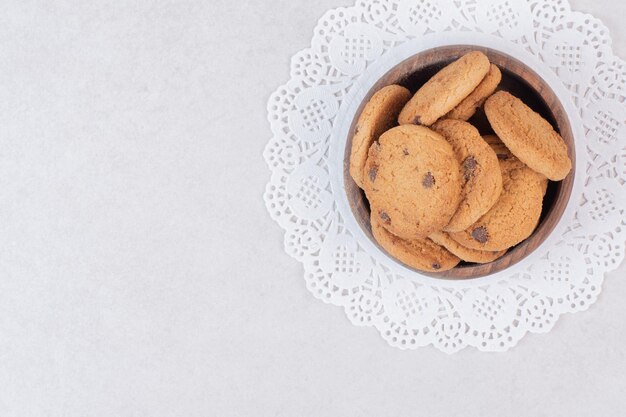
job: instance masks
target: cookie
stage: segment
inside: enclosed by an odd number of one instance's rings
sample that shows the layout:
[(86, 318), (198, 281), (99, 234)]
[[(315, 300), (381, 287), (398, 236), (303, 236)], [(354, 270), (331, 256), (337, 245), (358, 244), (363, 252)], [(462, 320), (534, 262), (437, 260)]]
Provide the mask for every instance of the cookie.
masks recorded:
[(494, 93), (502, 78), (501, 72), (497, 66), (491, 63), (489, 71), (485, 77), (472, 93), (444, 117), (446, 118), (466, 121), (470, 119), (484, 103), (488, 97)]
[[(482, 137), (491, 147), (494, 151), (499, 159), (507, 159), (512, 156), (512, 154), (500, 139), (495, 135), (487, 135)], [(546, 194), (548, 186), (548, 179), (543, 175), (542, 184), (542, 192), (545, 197), (545, 193)]]
[(543, 189), (544, 176), (536, 172), (511, 155), (506, 159), (499, 160), (503, 181), (503, 190), (501, 196), (492, 208), (474, 224), (464, 231), (449, 234), (452, 239), (464, 246), (472, 249), (488, 251), (500, 251), (516, 245), (531, 235), (538, 223), (542, 211)]
[(411, 97), (410, 91), (402, 86), (396, 85), (389, 85), (375, 93), (365, 106), (357, 122), (355, 133), (353, 137), (352, 142), (349, 171), (356, 184), (363, 189), (363, 171), (371, 144), (383, 133), (396, 125), (398, 115), (403, 107)]
[(372, 232), (375, 239), (384, 250), (390, 255), (405, 264), (413, 268), (424, 271), (440, 272), (452, 269), (460, 262), (460, 259), (441, 246), (428, 239), (424, 239), (404, 240), (392, 234), (383, 227), (382, 222), (379, 217), (372, 211), (371, 222)]
[(467, 262), (480, 263), (480, 264), (492, 262), (504, 255), (508, 251), (504, 250), (495, 252), (489, 251), (484, 251), (467, 248), (461, 245), (450, 237), (446, 232), (437, 232), (430, 235), (429, 238), (435, 243), (444, 247), (450, 252), (462, 260)]
[(566, 177), (571, 170), (572, 164), (568, 154), (567, 146), (562, 138), (544, 118), (508, 92), (500, 91), (490, 97), (485, 104), (485, 112), (490, 123), (495, 132), (512, 154), (532, 169), (544, 175), (550, 180), (559, 181)]
[(429, 126), (451, 111), (473, 92), (485, 77), (490, 68), (489, 60), (483, 53), (476, 51), (467, 54), (442, 69), (421, 87), (404, 107), (399, 116), (399, 124), (418, 124)]
[(424, 238), (433, 232), (440, 230), (449, 223), (460, 202), (461, 186), (460, 168), (451, 145), (439, 134), (425, 127), (412, 125), (402, 125), (385, 132), (370, 148), (364, 172), (364, 190), (372, 207), (372, 211), (381, 221), (384, 227), (392, 233), (404, 239), (413, 239)]
[(492, 149), (482, 138), (478, 130), (469, 123), (458, 120), (444, 119), (435, 123), (431, 128), (442, 135), (451, 144), (461, 168), (461, 176), (463, 183), (460, 205), (448, 224), (444, 227), (444, 231), (453, 232), (463, 231), (473, 224), (483, 215), (488, 212), (498, 199), (502, 191), (502, 178), (496, 153)]

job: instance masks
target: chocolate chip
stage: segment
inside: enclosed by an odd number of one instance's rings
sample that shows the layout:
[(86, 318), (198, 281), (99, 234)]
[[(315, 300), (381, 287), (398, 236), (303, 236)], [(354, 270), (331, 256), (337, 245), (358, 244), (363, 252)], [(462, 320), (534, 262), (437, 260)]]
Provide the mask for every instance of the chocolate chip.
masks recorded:
[(419, 125), (421, 124), (421, 115), (420, 117), (419, 115), (414, 118), (413, 123)]
[(431, 265), (434, 270), (439, 270), (441, 267), (442, 266), (438, 263), (434, 263)]
[(403, 148), (403, 154), (404, 156), (408, 156), (409, 154), (409, 152), (407, 148), (405, 148), (407, 147)]
[(380, 213), (379, 214), (381, 219), (384, 223), (389, 224), (391, 223), (391, 219), (388, 214), (384, 211), (380, 211)]
[(356, 134), (354, 135), (358, 134), (361, 127), (358, 123), (355, 128), (354, 134)]
[(500, 160), (507, 160), (509, 157), (509, 155), (507, 154), (497, 154), (497, 158)]
[(368, 172), (368, 176), (371, 182), (374, 182), (377, 176), (378, 167), (374, 166), (375, 167), (370, 168)]
[(427, 172), (424, 177), (422, 183), (422, 185), (426, 188), (431, 188), (435, 183), (435, 179), (432, 173), (431, 172)]
[(464, 174), (464, 178), (466, 182), (472, 177), (475, 170), (478, 164), (477, 163), (474, 157), (470, 155), (463, 161), (462, 166)]
[(486, 243), (487, 242), (489, 237), (488, 234), (487, 230), (484, 226), (480, 226), (472, 231), (471, 234), (472, 238), (478, 242), (482, 244)]

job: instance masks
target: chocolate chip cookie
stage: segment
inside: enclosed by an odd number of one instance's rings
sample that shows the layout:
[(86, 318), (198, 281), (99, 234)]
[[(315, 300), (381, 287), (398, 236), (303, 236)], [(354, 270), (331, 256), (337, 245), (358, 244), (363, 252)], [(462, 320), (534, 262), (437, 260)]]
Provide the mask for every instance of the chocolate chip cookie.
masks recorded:
[(488, 263), (494, 261), (504, 255), (508, 251), (504, 250), (495, 252), (493, 251), (486, 251), (471, 249), (463, 246), (454, 240), (445, 232), (437, 232), (430, 235), (429, 238), (430, 239), (437, 244), (442, 246), (450, 252), (464, 261), (483, 264), (484, 263)]
[(382, 248), (390, 255), (407, 265), (418, 270), (436, 272), (440, 272), (452, 269), (460, 262), (460, 259), (441, 246), (428, 239), (421, 239), (405, 240), (398, 237), (386, 230), (382, 223), (382, 219), (372, 211), (371, 220), (372, 233), (375, 239)]
[(461, 174), (463, 185), (461, 193), (461, 202), (458, 209), (453, 216), (448, 225), (444, 226), (444, 231), (453, 232), (459, 232), (465, 230), (491, 209), (498, 199), (502, 191), (502, 179), (496, 154), (492, 149), (482, 138), (478, 130), (470, 124), (459, 120), (443, 119), (432, 125), (432, 129), (438, 132), (451, 144), (461, 168)]
[(485, 104), (485, 112), (490, 123), (495, 132), (512, 154), (532, 169), (544, 175), (551, 180), (558, 181), (564, 179), (571, 170), (572, 164), (568, 154), (567, 146), (562, 138), (542, 116), (535, 112), (520, 100), (509, 93), (504, 91), (500, 91), (489, 98)]
[(508, 158), (499, 160), (503, 181), (503, 190), (501, 196), (492, 208), (474, 224), (463, 232), (450, 233), (450, 237), (461, 245), (472, 249), (488, 251), (498, 251), (505, 250), (519, 243), (531, 235), (538, 223), (542, 211), (543, 189), (544, 176), (532, 170), (512, 155)]
[(420, 88), (402, 110), (398, 120), (400, 124), (418, 124), (429, 126), (455, 108), (475, 90), (487, 74), (490, 68), (490, 63), (487, 57), (481, 52), (475, 51), (467, 54), (445, 67), (436, 74)]
[(350, 174), (359, 187), (363, 189), (363, 171), (371, 144), (383, 133), (397, 124), (397, 118), (400, 112), (403, 107), (411, 97), (410, 91), (402, 86), (396, 85), (389, 85), (376, 92), (365, 106), (357, 122), (356, 129), (352, 141), (350, 160)]
[(377, 217), (385, 228), (396, 236), (409, 240), (423, 238), (447, 225), (458, 207), (461, 196), (461, 183), (460, 168), (451, 145), (439, 134), (423, 126), (403, 125), (387, 131), (370, 148), (364, 171), (364, 190), (372, 208), (372, 215)]

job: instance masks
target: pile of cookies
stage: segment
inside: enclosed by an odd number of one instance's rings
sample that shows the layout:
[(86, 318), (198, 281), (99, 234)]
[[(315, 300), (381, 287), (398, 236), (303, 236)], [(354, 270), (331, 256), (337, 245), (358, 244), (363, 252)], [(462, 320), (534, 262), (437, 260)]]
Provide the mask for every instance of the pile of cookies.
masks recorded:
[[(370, 204), (372, 234), (381, 247), (404, 264), (423, 271), (444, 271), (456, 267), (461, 260), (474, 263), (486, 263), (494, 261), (531, 235), (539, 222), (548, 181), (560, 181), (569, 174), (571, 165), (566, 144), (549, 123), (520, 100), (506, 91), (496, 91), (502, 78), (500, 70), (482, 52), (470, 52), (439, 71), (412, 96), (409, 90), (399, 85), (390, 85), (375, 93), (359, 117), (352, 142), (350, 161), (350, 174), (358, 186), (363, 189)], [(484, 136), (468, 121), (482, 106), (495, 135)]]

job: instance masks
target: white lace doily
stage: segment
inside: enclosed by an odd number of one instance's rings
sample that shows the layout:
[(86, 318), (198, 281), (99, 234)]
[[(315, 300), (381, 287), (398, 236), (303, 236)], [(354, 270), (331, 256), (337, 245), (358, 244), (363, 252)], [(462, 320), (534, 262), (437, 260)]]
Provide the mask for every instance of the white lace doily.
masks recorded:
[[(273, 174), (263, 196), (271, 216), (285, 230), (284, 245), (286, 252), (304, 265), (305, 284), (315, 297), (343, 308), (353, 325), (375, 327), (390, 345), (409, 349), (430, 344), (449, 354), (470, 345), (485, 351), (503, 351), (515, 345), (527, 332), (540, 333), (549, 331), (562, 313), (582, 311), (594, 303), (602, 287), (604, 273), (618, 267), (625, 255), (626, 225), (624, 210), (626, 199), (626, 63), (612, 54), (609, 32), (599, 19), (571, 10), (566, 0), (359, 0), (355, 6), (328, 11), (316, 26), (310, 48), (300, 51), (291, 60), (291, 79), (271, 96), (267, 106), (273, 135), (263, 154)], [(343, 162), (347, 133), (360, 101), (378, 79), (391, 68), (416, 53), (441, 45), (471, 44), (499, 50), (522, 61), (549, 83), (568, 114), (576, 142), (576, 177), (572, 196), (561, 220), (549, 238), (527, 258), (504, 271), (478, 279), (462, 281), (440, 280), (411, 271), (382, 253), (366, 236), (353, 217), (343, 188)]]

